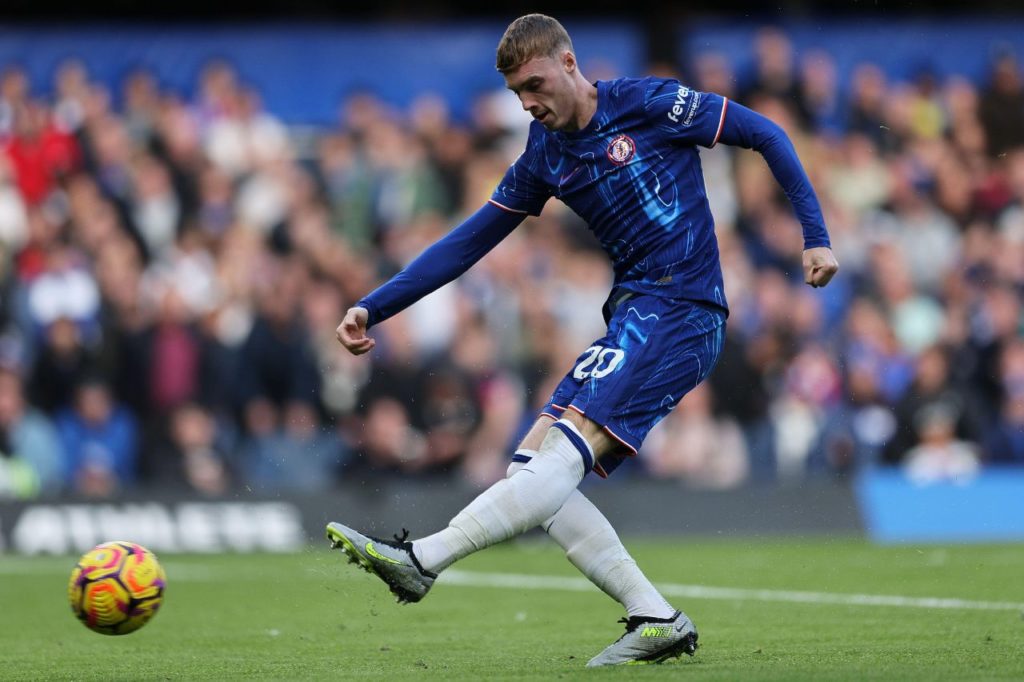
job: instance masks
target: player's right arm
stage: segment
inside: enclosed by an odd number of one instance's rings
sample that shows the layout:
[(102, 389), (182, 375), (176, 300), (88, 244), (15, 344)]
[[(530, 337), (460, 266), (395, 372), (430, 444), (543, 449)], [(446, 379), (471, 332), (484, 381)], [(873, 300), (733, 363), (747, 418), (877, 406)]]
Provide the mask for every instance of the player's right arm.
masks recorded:
[(536, 164), (534, 152), (537, 141), (532, 135), (525, 153), (510, 167), (489, 201), (469, 218), (427, 249), (400, 272), (349, 309), (336, 331), (339, 342), (352, 353), (358, 355), (370, 351), (376, 342), (365, 334), (370, 327), (392, 316), (461, 275), (512, 232), (529, 215), (538, 215), (551, 192), (538, 180), (534, 171)]
[(337, 330), (337, 338), (344, 347), (356, 355), (368, 352), (375, 344), (374, 340), (366, 335), (368, 328), (396, 314), (425, 296), (460, 276), (501, 241), (523, 221), (527, 214), (504, 210), (489, 202), (445, 236), (429, 247), (400, 272), (349, 309)]

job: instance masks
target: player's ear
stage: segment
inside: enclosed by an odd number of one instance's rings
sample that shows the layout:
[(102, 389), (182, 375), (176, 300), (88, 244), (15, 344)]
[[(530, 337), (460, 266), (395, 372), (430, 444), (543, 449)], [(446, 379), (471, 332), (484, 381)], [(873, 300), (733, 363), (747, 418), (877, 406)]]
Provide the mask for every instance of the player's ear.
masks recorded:
[(577, 66), (574, 54), (570, 51), (566, 50), (562, 56), (562, 61), (563, 67), (567, 73), (571, 74), (576, 70)]

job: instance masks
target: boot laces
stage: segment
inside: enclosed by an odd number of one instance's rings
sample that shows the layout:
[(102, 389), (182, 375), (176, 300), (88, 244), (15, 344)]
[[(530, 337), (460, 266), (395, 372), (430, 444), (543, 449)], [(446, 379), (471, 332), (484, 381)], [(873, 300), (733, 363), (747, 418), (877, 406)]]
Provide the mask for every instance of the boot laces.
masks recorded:
[(627, 618), (621, 618), (616, 622), (624, 624), (627, 632), (631, 632), (636, 629), (642, 623), (649, 619), (634, 616)]

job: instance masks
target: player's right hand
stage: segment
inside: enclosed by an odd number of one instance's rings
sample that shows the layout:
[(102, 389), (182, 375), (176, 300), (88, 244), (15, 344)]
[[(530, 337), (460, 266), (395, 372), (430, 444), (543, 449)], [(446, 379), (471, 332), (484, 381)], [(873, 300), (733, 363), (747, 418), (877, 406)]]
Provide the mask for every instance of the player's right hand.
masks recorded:
[(336, 334), (338, 341), (349, 351), (355, 355), (361, 355), (372, 349), (375, 345), (375, 340), (366, 336), (368, 316), (368, 311), (361, 307), (352, 307), (347, 312), (341, 324), (337, 327)]

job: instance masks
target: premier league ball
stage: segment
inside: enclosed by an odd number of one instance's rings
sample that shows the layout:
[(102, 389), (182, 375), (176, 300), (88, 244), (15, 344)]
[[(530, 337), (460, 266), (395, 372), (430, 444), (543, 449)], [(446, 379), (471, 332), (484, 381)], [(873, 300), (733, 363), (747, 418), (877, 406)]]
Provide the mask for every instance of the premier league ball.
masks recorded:
[(139, 629), (153, 617), (163, 601), (166, 577), (154, 554), (140, 545), (131, 542), (115, 541), (99, 545), (82, 556), (73, 570), (69, 582), (69, 599), (73, 613), (89, 629), (106, 635), (124, 635)]

